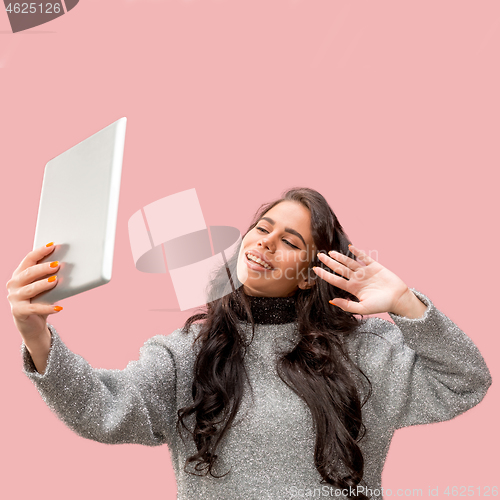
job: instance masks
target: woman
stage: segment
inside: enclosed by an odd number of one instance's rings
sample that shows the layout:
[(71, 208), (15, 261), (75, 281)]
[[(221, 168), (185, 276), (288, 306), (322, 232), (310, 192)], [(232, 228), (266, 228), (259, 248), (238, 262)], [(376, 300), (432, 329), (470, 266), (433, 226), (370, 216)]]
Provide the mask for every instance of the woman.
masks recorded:
[[(54, 327), (46, 323), (48, 315), (58, 311), (53, 306), (30, 303), (30, 298), (58, 284), (56, 280), (39, 279), (58, 269), (59, 264), (36, 264), (52, 250), (53, 245), (30, 251), (7, 284), (14, 320), (21, 334), (24, 370), (51, 409), (78, 435), (104, 443), (138, 443), (151, 446), (168, 444), (177, 479), (179, 499), (274, 499), (314, 496), (382, 498), (381, 473), (394, 430), (402, 427), (451, 419), (480, 403), (492, 381), (487, 366), (473, 342), (422, 293), (408, 287), (399, 277), (352, 245), (325, 199), (315, 190), (304, 188), (288, 190), (281, 199), (260, 208), (236, 253), (215, 276), (209, 292), (210, 301), (205, 312), (191, 316), (182, 328), (167, 336), (154, 336), (141, 348), (139, 361), (131, 361), (124, 370), (96, 370), (65, 346)], [(395, 323), (362, 315), (388, 312)]]

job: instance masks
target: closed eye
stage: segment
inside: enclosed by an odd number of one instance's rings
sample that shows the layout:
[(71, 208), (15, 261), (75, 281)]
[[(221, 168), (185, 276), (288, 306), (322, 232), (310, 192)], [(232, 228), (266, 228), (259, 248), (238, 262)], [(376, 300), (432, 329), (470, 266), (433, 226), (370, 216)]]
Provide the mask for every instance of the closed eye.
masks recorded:
[[(298, 249), (300, 248), (296, 246), (291, 243), (287, 240), (282, 240), (290, 246), (294, 248)], [(256, 227), (256, 229), (262, 232), (268, 233), (268, 231), (263, 228), (259, 227)]]

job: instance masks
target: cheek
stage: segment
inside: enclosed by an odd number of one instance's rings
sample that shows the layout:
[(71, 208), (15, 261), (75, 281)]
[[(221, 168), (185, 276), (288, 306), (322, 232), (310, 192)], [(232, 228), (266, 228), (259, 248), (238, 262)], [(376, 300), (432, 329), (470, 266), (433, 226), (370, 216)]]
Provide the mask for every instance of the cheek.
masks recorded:
[(283, 261), (280, 267), (287, 269), (299, 270), (299, 271), (303, 268), (308, 266), (308, 262), (302, 261), (298, 252), (290, 252), (283, 256)]
[(236, 269), (237, 276), (238, 280), (242, 283), (246, 282), (248, 278), (248, 269), (244, 261), (245, 257), (243, 248), (243, 244), (240, 249), (240, 252), (238, 258)]
[(242, 240), (242, 247), (245, 247), (247, 245), (249, 237), (249, 234), (247, 234)]
[(252, 230), (251, 232), (246, 235), (242, 240), (242, 248), (247, 249), (248, 249), (252, 248), (256, 246), (258, 240), (256, 236)]
[(285, 257), (286, 262), (289, 267), (293, 267), (297, 269), (302, 269), (309, 266), (309, 260), (307, 251), (303, 250), (299, 251), (289, 252)]
[(299, 252), (299, 260), (302, 265), (309, 265), (310, 257), (310, 256), (307, 251), (308, 250), (302, 250)]

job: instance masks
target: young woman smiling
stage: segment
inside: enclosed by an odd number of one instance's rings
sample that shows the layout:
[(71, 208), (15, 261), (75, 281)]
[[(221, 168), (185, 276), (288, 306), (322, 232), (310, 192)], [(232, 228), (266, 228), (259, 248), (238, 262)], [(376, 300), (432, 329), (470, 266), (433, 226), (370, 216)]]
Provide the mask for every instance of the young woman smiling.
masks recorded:
[[(168, 444), (176, 474), (179, 499), (276, 499), (318, 495), (345, 498), (382, 498), (381, 474), (391, 439), (397, 428), (451, 419), (480, 403), (492, 381), (480, 352), (468, 336), (435, 306), (426, 295), (406, 285), (399, 277), (350, 243), (339, 221), (322, 195), (312, 189), (299, 188), (286, 191), (282, 198), (259, 208), (237, 251), (215, 277), (209, 290), (207, 309), (190, 317), (183, 326), (167, 336), (157, 335), (143, 344), (138, 361), (131, 361), (124, 370), (95, 369), (65, 346), (54, 326), (45, 322), (55, 307), (29, 303), (31, 297), (58, 284), (56, 280), (40, 279), (51, 271), (56, 273), (59, 264), (37, 264), (53, 247), (42, 247), (27, 254), (7, 284), (14, 321), (22, 337), (23, 368), (51, 409), (74, 431), (86, 438), (105, 443), (138, 443), (151, 446)], [(395, 323), (374, 317), (362, 316), (388, 312)]]

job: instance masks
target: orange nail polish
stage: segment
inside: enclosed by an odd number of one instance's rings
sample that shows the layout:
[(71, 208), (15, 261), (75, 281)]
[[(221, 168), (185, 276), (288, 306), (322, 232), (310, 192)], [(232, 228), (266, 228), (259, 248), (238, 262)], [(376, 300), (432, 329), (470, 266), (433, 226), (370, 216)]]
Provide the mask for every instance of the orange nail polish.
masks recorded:
[(54, 268), (58, 266), (59, 262), (57, 261), (53, 261), (55, 262), (51, 262), (50, 267)]
[(51, 242), (47, 244), (46, 243), (46, 247), (49, 247), (53, 245), (55, 243)]
[(56, 280), (56, 276), (52, 276), (48, 278), (49, 283), (50, 282), (54, 282)]
[(64, 307), (59, 306), (54, 306), (54, 310), (58, 312), (64, 309), (62, 308)]

